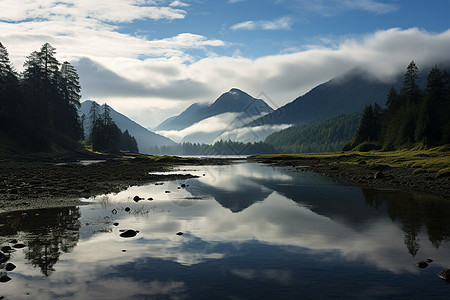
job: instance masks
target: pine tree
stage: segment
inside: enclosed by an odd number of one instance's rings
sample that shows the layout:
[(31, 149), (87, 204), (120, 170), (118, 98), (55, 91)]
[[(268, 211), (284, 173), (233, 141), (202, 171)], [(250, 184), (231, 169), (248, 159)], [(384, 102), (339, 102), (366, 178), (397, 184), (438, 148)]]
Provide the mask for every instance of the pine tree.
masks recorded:
[(405, 97), (408, 101), (415, 102), (419, 96), (420, 95), (420, 91), (419, 87), (416, 82), (418, 78), (419, 69), (418, 68), (414, 61), (411, 61), (411, 62), (408, 66), (405, 74), (401, 91), (401, 95)]
[(19, 82), (18, 77), (9, 59), (9, 55), (7, 50), (0, 41), (0, 122), (10, 125), (15, 120), (21, 119), (16, 115), (19, 113), (20, 99), (20, 95)]
[(430, 72), (427, 78), (427, 85), (423, 99), (420, 107), (415, 134), (415, 138), (416, 142), (423, 142), (425, 145), (430, 146), (438, 143), (442, 138), (442, 134), (441, 121), (439, 117), (439, 110), (444, 107), (443, 98), (444, 97), (443, 90), (444, 85), (443, 78), (441, 71), (435, 66)]

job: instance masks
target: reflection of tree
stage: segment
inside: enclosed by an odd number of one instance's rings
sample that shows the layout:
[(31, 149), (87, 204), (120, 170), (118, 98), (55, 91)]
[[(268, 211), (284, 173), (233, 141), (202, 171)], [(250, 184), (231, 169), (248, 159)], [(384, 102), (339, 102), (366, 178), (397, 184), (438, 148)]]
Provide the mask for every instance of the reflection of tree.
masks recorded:
[(412, 256), (416, 255), (419, 249), (419, 245), (417, 236), (420, 232), (422, 227), (426, 228), (429, 240), (437, 249), (442, 242), (450, 238), (450, 203), (428, 195), (418, 194), (410, 194), (398, 192), (382, 192), (369, 189), (362, 189), (363, 194), (368, 204), (376, 208), (380, 207), (383, 202), (386, 205), (388, 214), (393, 221), (398, 220), (402, 225), (402, 229), (405, 233), (404, 240), (409, 252)]
[(26, 243), (25, 254), (25, 258), (28, 259), (33, 266), (39, 266), (44, 276), (48, 276), (54, 271), (53, 267), (59, 259), (60, 254), (71, 252), (78, 242), (80, 224), (78, 220), (80, 217), (79, 209), (75, 207), (68, 208), (59, 208), (31, 211), (29, 211), (26, 215), (18, 214), (9, 215), (9, 234), (13, 228), (15, 233), (21, 232), (20, 237)]

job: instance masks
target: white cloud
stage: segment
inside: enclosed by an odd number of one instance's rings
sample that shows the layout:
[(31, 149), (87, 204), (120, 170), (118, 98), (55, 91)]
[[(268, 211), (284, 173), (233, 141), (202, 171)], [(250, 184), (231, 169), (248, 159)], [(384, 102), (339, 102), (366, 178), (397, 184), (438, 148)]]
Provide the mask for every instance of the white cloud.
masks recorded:
[(305, 10), (309, 11), (326, 16), (338, 15), (339, 14), (346, 11), (350, 11), (354, 10), (365, 11), (377, 14), (384, 14), (389, 13), (395, 11), (399, 9), (399, 5), (395, 3), (385, 3), (380, 1), (372, 0), (357, 0), (359, 1), (351, 0), (317, 0), (313, 1), (305, 0), (293, 0), (295, 1), (287, 0), (278, 0), (279, 3), (284, 3), (299, 10), (305, 11)]
[(172, 7), (188, 7), (189, 5), (189, 4), (179, 1), (174, 1), (170, 3), (169, 6)]
[[(172, 20), (185, 17), (186, 11), (172, 7), (159, 5), (154, 3), (174, 3), (174, 1), (129, 1), (121, 0), (101, 1), (73, 0), (63, 1), (25, 0), (19, 1), (5, 0), (0, 2), (0, 41), (5, 45), (16, 68), (20, 71), (25, 57), (33, 51), (38, 50), (45, 41), (57, 48), (57, 60), (76, 62), (89, 59), (109, 77), (94, 76), (91, 68), (80, 68), (79, 73), (82, 83), (83, 98), (115, 104), (114, 108), (128, 115), (146, 127), (152, 127), (171, 115), (179, 113), (193, 102), (211, 102), (234, 86), (254, 95), (264, 92), (271, 97), (277, 106), (283, 105), (308, 91), (315, 86), (358, 65), (385, 79), (404, 71), (408, 63), (414, 58), (419, 67), (450, 60), (448, 52), (450, 45), (450, 30), (439, 33), (431, 33), (415, 28), (403, 30), (398, 28), (378, 31), (359, 38), (348, 38), (328, 47), (315, 45), (295, 51), (251, 59), (239, 56), (232, 57), (216, 55), (209, 52), (211, 48), (228, 46), (224, 41), (186, 32), (162, 39), (124, 33), (119, 22), (129, 22), (139, 19)], [(286, 28), (290, 20), (282, 18), (271, 22), (257, 21), (247, 26), (263, 29)], [(372, 5), (380, 11), (375, 1), (362, 1), (359, 9), (368, 9)], [(191, 49), (201, 50), (205, 54), (195, 57), (189, 55)], [(158, 112), (157, 117), (143, 112)], [(345, 2), (348, 8), (351, 2)]]
[[(158, 89), (134, 97), (142, 99), (141, 109), (136, 109), (135, 115), (141, 115), (136, 120), (146, 126), (152, 127), (158, 124), (155, 118), (159, 120), (179, 113), (194, 102), (211, 102), (232, 87), (237, 87), (255, 96), (263, 92), (273, 99), (274, 105), (279, 107), (301, 95), (317, 85), (358, 66), (374, 73), (378, 78), (388, 81), (396, 75), (403, 73), (411, 60), (415, 60), (419, 68), (437, 63), (450, 61), (448, 50), (450, 46), (450, 30), (439, 33), (431, 33), (415, 28), (404, 30), (395, 28), (368, 34), (358, 39), (346, 39), (331, 47), (312, 45), (306, 49), (292, 53), (273, 55), (252, 59), (241, 57), (209, 56), (199, 60), (188, 62), (181, 56), (150, 58), (143, 61), (135, 58), (122, 58), (118, 57), (98, 58), (98, 60), (118, 74), (148, 88), (152, 86)], [(172, 105), (165, 115), (163, 113), (154, 118), (144, 117), (139, 111), (144, 107), (166, 106), (165, 101), (175, 101), (180, 108), (175, 113)], [(104, 102), (117, 97), (114, 93), (108, 94), (109, 86), (115, 86), (114, 82), (106, 83), (103, 87), (95, 81), (90, 83), (93, 89), (103, 90), (104, 94), (99, 100)], [(195, 83), (195, 88), (189, 89), (179, 83), (188, 80)], [(131, 112), (131, 107), (124, 103), (127, 111)], [(89, 74), (80, 73), (81, 79)], [(181, 100), (186, 102), (183, 106), (179, 104)], [(198, 93), (200, 86), (205, 88)], [(166, 94), (162, 93), (163, 90), (171, 92)], [(135, 89), (128, 92), (133, 95)], [(178, 47), (177, 51), (183, 50)]]
[(77, 19), (90, 18), (97, 20), (111, 22), (129, 22), (140, 19), (177, 19), (184, 18), (186, 12), (182, 10), (166, 6), (159, 6), (150, 1), (149, 4), (139, 0), (98, 0), (94, 1), (86, 0), (67, 0), (63, 2), (56, 0), (3, 0), (0, 4), (0, 9), (2, 13), (0, 20), (9, 21), (24, 21), (28, 19), (65, 20), (76, 21)]
[(269, 21), (265, 20), (259, 21), (247, 21), (240, 23), (238, 23), (232, 26), (231, 27), (232, 30), (288, 30), (291, 28), (292, 20), (290, 17), (283, 17), (274, 21)]

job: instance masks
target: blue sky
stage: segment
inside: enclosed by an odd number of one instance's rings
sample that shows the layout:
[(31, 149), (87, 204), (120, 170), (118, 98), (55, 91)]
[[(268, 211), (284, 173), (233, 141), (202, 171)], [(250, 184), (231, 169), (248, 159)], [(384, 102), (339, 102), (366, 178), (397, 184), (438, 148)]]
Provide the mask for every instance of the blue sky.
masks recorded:
[(194, 102), (211, 102), (233, 87), (239, 88), (256, 97), (263, 93), (270, 98), (270, 104), (275, 108), (293, 100), (317, 85), (358, 66), (364, 66), (378, 78), (386, 81), (403, 71), (413, 58), (419, 66), (450, 61), (450, 0), (416, 1), (388, 0), (289, 0), (180, 0), (0, 0), (0, 40), (7, 48), (16, 69), (21, 70), (25, 57), (48, 42), (57, 48), (59, 61), (68, 60), (75, 65), (81, 78), (83, 98), (105, 102), (147, 127), (153, 127), (168, 117), (179, 113)]

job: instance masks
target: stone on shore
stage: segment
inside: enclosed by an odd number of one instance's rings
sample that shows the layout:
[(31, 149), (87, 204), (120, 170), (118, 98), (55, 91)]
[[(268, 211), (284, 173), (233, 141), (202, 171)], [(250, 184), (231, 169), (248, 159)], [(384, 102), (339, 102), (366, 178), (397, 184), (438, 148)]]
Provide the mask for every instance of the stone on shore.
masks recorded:
[(138, 233), (134, 230), (133, 230), (130, 229), (125, 231), (120, 234), (120, 237), (124, 238), (128, 238), (135, 237), (137, 234)]

